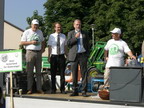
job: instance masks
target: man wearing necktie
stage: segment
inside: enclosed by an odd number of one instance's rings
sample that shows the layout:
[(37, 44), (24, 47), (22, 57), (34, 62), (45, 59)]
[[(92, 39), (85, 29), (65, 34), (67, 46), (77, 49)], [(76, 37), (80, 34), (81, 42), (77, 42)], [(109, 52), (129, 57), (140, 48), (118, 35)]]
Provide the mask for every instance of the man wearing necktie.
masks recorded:
[(66, 93), (65, 90), (65, 60), (66, 62), (64, 54), (65, 55), (66, 53), (66, 37), (65, 35), (61, 33), (61, 30), (62, 28), (60, 23), (55, 23), (54, 26), (54, 30), (56, 31), (49, 36), (48, 45), (48, 59), (51, 65), (51, 82), (52, 88), (51, 93), (54, 94), (56, 93), (56, 75), (59, 70), (60, 78), (60, 89), (61, 93), (65, 94)]
[(68, 59), (71, 63), (73, 79), (73, 90), (74, 90), (72, 94), (69, 96), (76, 96), (80, 95), (78, 93), (78, 83), (77, 79), (78, 75), (78, 65), (80, 65), (80, 69), (82, 77), (82, 96), (88, 96), (86, 95), (87, 89), (87, 62), (89, 54), (89, 44), (88, 40), (89, 41), (87, 33), (81, 30), (81, 21), (78, 19), (76, 19), (73, 24), (74, 28), (74, 30), (70, 31), (68, 34), (67, 47), (68, 45), (69, 49)]

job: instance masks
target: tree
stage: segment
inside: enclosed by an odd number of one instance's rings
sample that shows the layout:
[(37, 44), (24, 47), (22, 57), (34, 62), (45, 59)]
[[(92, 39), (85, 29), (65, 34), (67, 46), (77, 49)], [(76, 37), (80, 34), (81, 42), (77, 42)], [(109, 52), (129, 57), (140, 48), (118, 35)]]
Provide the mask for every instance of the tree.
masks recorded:
[(106, 41), (111, 38), (110, 33), (109, 31), (113, 29), (115, 27), (119, 27), (121, 28), (123, 32), (123, 36), (122, 37), (128, 44), (135, 54), (137, 52), (139, 55), (141, 51), (141, 44), (143, 40), (142, 40), (144, 37), (143, 33), (144, 25), (144, 18), (143, 12), (144, 14), (144, 9), (143, 4), (144, 6), (144, 0), (123, 0), (119, 1), (115, 0), (98, 0), (94, 3), (96, 4), (92, 6), (90, 10), (90, 13), (92, 16), (88, 18), (95, 24), (96, 24), (95, 29), (96, 29), (95, 34), (97, 40), (100, 41)]
[[(43, 25), (42, 31), (44, 31), (45, 35), (45, 36), (51, 34), (53, 31), (53, 23), (56, 22), (60, 22), (62, 25), (63, 29), (63, 33), (67, 34), (67, 32), (71, 30), (73, 28), (72, 24), (73, 24), (74, 19), (80, 19), (82, 22), (82, 29), (87, 30), (90, 34), (90, 38), (91, 36), (91, 31), (90, 26), (91, 24), (95, 24), (95, 41), (103, 41), (107, 42), (111, 37), (110, 30), (111, 30), (115, 27), (117, 27), (121, 28), (123, 33), (122, 38), (127, 42), (130, 47), (134, 52), (140, 54), (141, 50), (141, 45), (144, 37), (143, 33), (144, 27), (144, 14), (143, 16), (144, 10), (144, 0), (119, 0), (121, 1), (115, 0), (46, 0), (48, 1), (44, 4), (45, 10), (46, 8), (45, 15), (39, 19), (42, 19), (42, 27)], [(33, 17), (38, 15), (33, 14), (35, 15)]]
[[(89, 0), (91, 1), (87, 0), (48, 0), (44, 5), (45, 9), (46, 7), (45, 18), (46, 25), (48, 28), (48, 32), (51, 33), (52, 31), (52, 24), (55, 22), (59, 22), (61, 23), (63, 27), (63, 31), (65, 34), (72, 29), (73, 21), (76, 19), (80, 19), (83, 23), (85, 16), (90, 15), (88, 14), (89, 12), (89, 7), (93, 4), (94, 0)], [(83, 29), (88, 28), (87, 26), (86, 28), (84, 24), (83, 28)], [(87, 23), (84, 22), (85, 25)]]
[(47, 33), (45, 23), (43, 16), (38, 15), (38, 11), (36, 9), (33, 13), (33, 16), (31, 17), (27, 17), (27, 22), (29, 26), (28, 28), (27, 26), (27, 29), (30, 28), (31, 24), (31, 21), (34, 19), (38, 19), (39, 23), (39, 29), (42, 30), (44, 37), (48, 36), (47, 35)]

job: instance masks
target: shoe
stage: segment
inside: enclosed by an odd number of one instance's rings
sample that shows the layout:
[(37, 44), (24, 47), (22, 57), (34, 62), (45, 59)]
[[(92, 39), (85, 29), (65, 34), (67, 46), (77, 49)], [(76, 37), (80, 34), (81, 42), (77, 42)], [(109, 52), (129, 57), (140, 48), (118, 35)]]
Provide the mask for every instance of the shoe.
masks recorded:
[(79, 96), (78, 92), (72, 92), (74, 93), (70, 94), (70, 96)]
[(86, 92), (82, 92), (82, 96), (84, 97), (88, 97), (89, 95), (86, 94)]
[(63, 91), (60, 92), (63, 94), (67, 94), (67, 92)]
[(26, 93), (28, 94), (32, 94), (32, 91), (30, 90)]
[(43, 94), (45, 93), (41, 90), (37, 90), (37, 93), (42, 94)]
[(51, 94), (56, 94), (56, 91), (51, 91)]

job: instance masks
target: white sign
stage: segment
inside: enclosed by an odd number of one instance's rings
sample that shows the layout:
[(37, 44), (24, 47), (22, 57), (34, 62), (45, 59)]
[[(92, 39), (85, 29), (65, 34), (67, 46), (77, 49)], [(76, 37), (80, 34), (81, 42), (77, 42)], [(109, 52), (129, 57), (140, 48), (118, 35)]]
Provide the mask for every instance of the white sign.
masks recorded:
[(0, 72), (9, 72), (22, 71), (22, 50), (12, 50), (10, 51), (1, 51), (0, 54)]

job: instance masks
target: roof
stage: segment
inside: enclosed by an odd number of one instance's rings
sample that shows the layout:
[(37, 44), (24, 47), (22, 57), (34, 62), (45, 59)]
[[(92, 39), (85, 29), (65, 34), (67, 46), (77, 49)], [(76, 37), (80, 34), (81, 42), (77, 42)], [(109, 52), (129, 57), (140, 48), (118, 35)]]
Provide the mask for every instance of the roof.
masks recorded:
[(14, 27), (23, 32), (24, 32), (24, 30), (11, 23), (5, 20), (4, 21), (4, 22)]

